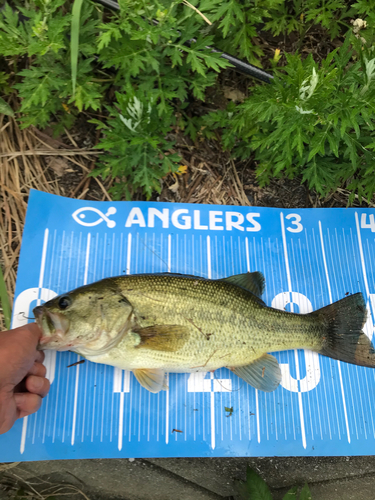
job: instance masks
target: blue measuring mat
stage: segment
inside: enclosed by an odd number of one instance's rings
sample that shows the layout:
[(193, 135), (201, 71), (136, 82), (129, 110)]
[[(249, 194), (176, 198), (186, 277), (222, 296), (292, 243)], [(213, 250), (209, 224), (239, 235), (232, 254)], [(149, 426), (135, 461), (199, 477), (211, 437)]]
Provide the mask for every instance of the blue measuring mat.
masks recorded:
[[(82, 358), (69, 352), (47, 352), (46, 363), (51, 389), (38, 413), (17, 422), (11, 431), (0, 437), (0, 462), (11, 461), (76, 458), (161, 457), (372, 455), (375, 448), (375, 370), (339, 362), (309, 351), (298, 350), (275, 353), (282, 370), (282, 383), (274, 393), (256, 391), (224, 367), (214, 373), (169, 374), (169, 391), (152, 394), (143, 389), (130, 372), (89, 362), (68, 367)], [(167, 272), (189, 274), (215, 279), (249, 271), (262, 271), (266, 280), (266, 289), (263, 297), (268, 306), (306, 314), (360, 290), (364, 295), (369, 313), (364, 331), (371, 340), (374, 333), (375, 294), (375, 209), (307, 209), (285, 210), (270, 208), (143, 202), (97, 202), (69, 199), (32, 190), (30, 196), (20, 257), (13, 316), (13, 328), (25, 324), (36, 306), (59, 294), (106, 277), (127, 274)]]

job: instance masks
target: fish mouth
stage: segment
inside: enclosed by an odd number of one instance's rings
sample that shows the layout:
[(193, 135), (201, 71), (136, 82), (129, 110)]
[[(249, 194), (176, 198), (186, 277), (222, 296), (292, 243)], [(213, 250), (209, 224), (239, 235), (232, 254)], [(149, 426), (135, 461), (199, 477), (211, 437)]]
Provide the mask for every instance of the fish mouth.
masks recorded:
[[(64, 317), (64, 316), (57, 313), (53, 313), (42, 306), (37, 306), (33, 311), (35, 318), (37, 324), (43, 332), (43, 336), (39, 339), (38, 350), (48, 349), (65, 350), (64, 348), (67, 343), (66, 335), (69, 330), (69, 320)], [(70, 348), (69, 345), (66, 350)]]

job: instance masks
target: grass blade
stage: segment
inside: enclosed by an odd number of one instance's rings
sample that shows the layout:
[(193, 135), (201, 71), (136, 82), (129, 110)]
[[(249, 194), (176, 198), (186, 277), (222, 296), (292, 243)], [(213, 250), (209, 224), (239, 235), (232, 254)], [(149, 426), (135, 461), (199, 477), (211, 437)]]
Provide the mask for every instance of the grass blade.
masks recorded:
[(71, 73), (73, 94), (74, 97), (76, 87), (77, 73), (78, 62), (79, 46), (79, 39), (80, 19), (81, 9), (83, 0), (75, 0), (73, 6), (72, 12), (71, 33)]
[(5, 325), (7, 329), (10, 329), (11, 317), (11, 306), (10, 304), (6, 286), (3, 275), (1, 267), (0, 268), (0, 303), (2, 307), (4, 318)]

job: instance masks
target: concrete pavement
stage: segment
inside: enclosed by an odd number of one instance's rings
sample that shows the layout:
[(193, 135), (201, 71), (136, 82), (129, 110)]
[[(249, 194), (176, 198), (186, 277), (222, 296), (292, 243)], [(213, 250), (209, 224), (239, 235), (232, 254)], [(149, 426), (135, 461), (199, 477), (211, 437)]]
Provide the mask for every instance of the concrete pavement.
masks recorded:
[(247, 465), (255, 469), (266, 481), (272, 490), (275, 500), (281, 500), (286, 491), (292, 486), (306, 482), (310, 485), (313, 500), (375, 500), (375, 457), (345, 457), (325, 458), (301, 457), (293, 458), (244, 458), (148, 459), (68, 460), (21, 463), (12, 471), (25, 480), (35, 482), (37, 478), (55, 483), (64, 483), (77, 485), (92, 500), (227, 500), (236, 498), (234, 483), (236, 479), (244, 479)]

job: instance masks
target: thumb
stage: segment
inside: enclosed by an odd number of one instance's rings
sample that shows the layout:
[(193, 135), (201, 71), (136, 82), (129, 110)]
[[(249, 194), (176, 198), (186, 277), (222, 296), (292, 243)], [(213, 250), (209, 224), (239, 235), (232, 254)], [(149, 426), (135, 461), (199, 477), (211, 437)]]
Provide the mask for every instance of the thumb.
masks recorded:
[(18, 335), (22, 338), (22, 342), (26, 342), (28, 341), (31, 345), (36, 347), (42, 334), (42, 331), (36, 323), (32, 323), (25, 325), (12, 330), (12, 335)]
[(35, 352), (40, 338), (42, 336), (42, 332), (36, 323), (32, 323), (19, 327), (9, 331), (0, 332), (0, 337), (3, 343), (4, 349), (8, 349), (10, 353), (16, 353), (21, 354), (21, 352), (28, 353)]

